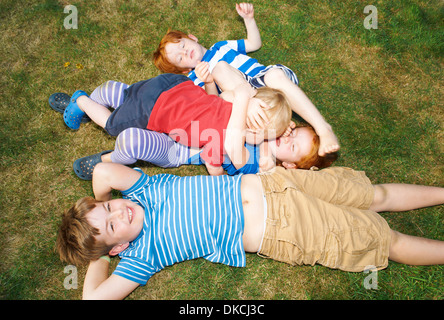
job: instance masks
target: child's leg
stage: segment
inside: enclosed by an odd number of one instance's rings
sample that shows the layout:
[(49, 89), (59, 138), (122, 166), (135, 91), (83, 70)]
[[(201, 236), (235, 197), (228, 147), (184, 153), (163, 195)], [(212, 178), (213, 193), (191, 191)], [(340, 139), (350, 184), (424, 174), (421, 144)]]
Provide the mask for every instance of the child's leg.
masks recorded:
[(106, 123), (108, 119), (112, 112), (106, 107), (96, 102), (90, 98), (86, 96), (82, 96), (77, 99), (77, 103), (78, 107), (90, 117), (92, 121), (103, 128), (105, 128)]
[(146, 161), (160, 167), (177, 167), (186, 163), (189, 157), (189, 148), (176, 142), (165, 134), (143, 129), (135, 128), (130, 128), (121, 132), (116, 139), (115, 148), (113, 152), (102, 157), (102, 161), (106, 162), (109, 161), (122, 164), (130, 164), (134, 163), (138, 160)]
[(99, 104), (107, 107), (111, 107), (115, 109), (123, 103), (124, 94), (124, 90), (130, 86), (127, 84), (110, 80), (96, 88), (91, 94), (90, 98)]
[(113, 81), (107, 81), (93, 91), (90, 97), (82, 96), (77, 99), (77, 103), (78, 107), (90, 117), (93, 122), (104, 128), (108, 119), (112, 112), (107, 107), (111, 107), (115, 109), (122, 104), (124, 95), (123, 92), (129, 86), (126, 84)]
[(429, 186), (406, 184), (383, 184), (374, 186), (375, 193), (373, 202), (369, 209), (377, 212), (386, 211), (406, 211), (426, 207), (437, 205), (444, 204), (444, 188)]
[(414, 236), (406, 235), (392, 230), (389, 254), (389, 259), (396, 262), (411, 265), (429, 265), (444, 264), (444, 241), (433, 240)]
[(264, 81), (267, 86), (273, 88), (283, 91), (290, 103), (292, 110), (299, 115), (313, 127), (320, 138), (320, 142), (319, 155), (323, 156), (327, 153), (335, 152), (339, 150), (339, 145), (338, 140), (331, 127), (325, 120), (316, 107), (300, 88), (289, 79), (281, 69), (274, 68), (265, 73)]

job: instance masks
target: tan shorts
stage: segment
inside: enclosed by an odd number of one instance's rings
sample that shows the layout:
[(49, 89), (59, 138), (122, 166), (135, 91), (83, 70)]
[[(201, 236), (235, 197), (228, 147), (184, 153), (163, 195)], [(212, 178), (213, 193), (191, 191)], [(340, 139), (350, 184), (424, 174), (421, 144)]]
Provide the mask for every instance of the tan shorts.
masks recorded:
[(289, 169), (279, 167), (271, 172), (258, 175), (261, 179), (267, 203), (267, 215), (264, 236), (259, 255), (265, 257), (295, 265), (306, 264), (310, 265), (319, 264), (332, 268), (355, 272), (359, 272), (369, 268), (383, 269), (387, 267), (391, 232), (387, 222), (379, 215), (373, 211), (367, 210), (373, 201), (374, 193), (374, 188), (364, 172), (359, 172), (348, 168), (334, 167), (318, 171)]

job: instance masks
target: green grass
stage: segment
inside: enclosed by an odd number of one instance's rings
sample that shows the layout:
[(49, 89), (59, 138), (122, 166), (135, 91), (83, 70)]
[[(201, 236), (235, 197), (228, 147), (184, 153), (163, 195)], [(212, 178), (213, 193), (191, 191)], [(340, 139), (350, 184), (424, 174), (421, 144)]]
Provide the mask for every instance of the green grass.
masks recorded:
[[(219, 40), (244, 38), (244, 26), (234, 9), (235, 1), (129, 1), (117, 0), (72, 2), (78, 8), (79, 29), (63, 28), (65, 1), (37, 1), (5, 0), (0, 3), (1, 70), (0, 77), (0, 170), (2, 185), (0, 189), (0, 299), (80, 299), (85, 268), (78, 266), (78, 289), (64, 289), (65, 267), (54, 251), (57, 228), (61, 213), (79, 197), (92, 194), (91, 184), (76, 177), (72, 170), (72, 163), (76, 158), (114, 147), (114, 139), (90, 122), (74, 132), (67, 129), (60, 115), (49, 108), (47, 100), (51, 93), (60, 91), (70, 93), (80, 88), (89, 92), (109, 79), (131, 83), (160, 74), (151, 63), (151, 53), (169, 27), (195, 34), (203, 45), (208, 46)], [(256, 18), (262, 35), (263, 47), (252, 55), (264, 64), (282, 63), (296, 71), (302, 88), (334, 128), (341, 141), (342, 151), (338, 165), (364, 170), (374, 183), (395, 182), (444, 186), (444, 165), (442, 47), (444, 42), (442, 21), (444, 8), (441, 1), (372, 1), (378, 10), (378, 30), (368, 30), (363, 27), (365, 2), (359, 1), (259, 1), (254, 1)], [(442, 266), (416, 267), (390, 263), (388, 268), (378, 272), (378, 290), (365, 289), (363, 283), (368, 274), (343, 272), (318, 266), (292, 267), (248, 254), (246, 268), (238, 269), (210, 263), (202, 259), (186, 262), (169, 267), (152, 278), (147, 285), (136, 290), (128, 299), (381, 299), (444, 299), (444, 275)], [(444, 240), (443, 226), (444, 206), (404, 213), (382, 213), (393, 229), (409, 234)], [(181, 175), (206, 174), (204, 168), (192, 167), (164, 170), (138, 162), (145, 172), (152, 174), (166, 172)]]

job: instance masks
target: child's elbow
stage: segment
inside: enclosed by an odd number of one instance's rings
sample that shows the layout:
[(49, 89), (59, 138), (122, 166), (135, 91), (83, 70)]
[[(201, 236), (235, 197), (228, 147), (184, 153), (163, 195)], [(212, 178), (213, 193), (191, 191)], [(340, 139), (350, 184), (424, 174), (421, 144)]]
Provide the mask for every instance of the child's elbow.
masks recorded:
[(257, 40), (253, 42), (250, 42), (249, 46), (248, 47), (247, 53), (249, 52), (253, 52), (259, 50), (262, 46), (262, 42), (261, 40)]
[(109, 163), (108, 163), (101, 162), (96, 164), (93, 170), (93, 175), (92, 173), (93, 179), (102, 179), (106, 177), (109, 173), (110, 172), (109, 167)]

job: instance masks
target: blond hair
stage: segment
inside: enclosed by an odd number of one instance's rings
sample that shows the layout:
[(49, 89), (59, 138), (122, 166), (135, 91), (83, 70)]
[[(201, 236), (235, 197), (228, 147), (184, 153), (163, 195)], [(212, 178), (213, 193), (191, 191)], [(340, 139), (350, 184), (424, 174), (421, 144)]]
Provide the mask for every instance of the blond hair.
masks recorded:
[(276, 137), (278, 137), (284, 133), (290, 124), (292, 112), (288, 101), (283, 92), (277, 89), (273, 89), (268, 87), (262, 87), (257, 89), (257, 93), (255, 97), (265, 102), (270, 108), (264, 111), (270, 123), (266, 126), (265, 135), (267, 138), (267, 131), (272, 130), (276, 130)]

